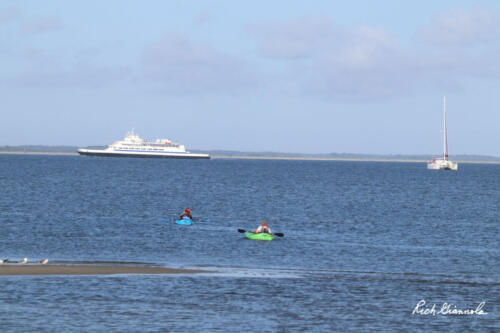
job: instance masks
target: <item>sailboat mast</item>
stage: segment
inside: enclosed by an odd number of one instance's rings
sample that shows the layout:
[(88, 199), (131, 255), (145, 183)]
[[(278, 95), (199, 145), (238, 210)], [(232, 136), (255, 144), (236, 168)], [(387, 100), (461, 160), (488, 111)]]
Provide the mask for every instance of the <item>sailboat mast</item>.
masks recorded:
[(444, 145), (443, 149), (444, 157), (445, 160), (448, 160), (448, 148), (447, 137), (447, 133), (446, 114), (446, 102), (445, 95), (443, 99), (444, 103)]

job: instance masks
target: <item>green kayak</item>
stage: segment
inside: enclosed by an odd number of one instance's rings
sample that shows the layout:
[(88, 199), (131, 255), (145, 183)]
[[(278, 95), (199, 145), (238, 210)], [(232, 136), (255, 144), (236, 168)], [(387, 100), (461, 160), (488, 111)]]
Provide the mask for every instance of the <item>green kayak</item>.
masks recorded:
[(259, 233), (245, 232), (245, 234), (246, 238), (256, 240), (262, 240), (269, 241), (274, 239), (274, 236), (266, 233)]

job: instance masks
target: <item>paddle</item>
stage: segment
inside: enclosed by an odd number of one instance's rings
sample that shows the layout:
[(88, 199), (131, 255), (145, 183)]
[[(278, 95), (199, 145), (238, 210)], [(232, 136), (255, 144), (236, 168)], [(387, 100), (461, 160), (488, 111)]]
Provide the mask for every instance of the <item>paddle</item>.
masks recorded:
[(198, 222), (209, 222), (212, 220), (204, 218), (193, 217), (192, 220)]
[[(171, 219), (167, 218), (162, 218), (161, 221), (166, 222), (170, 222), (171, 220)], [(178, 220), (183, 220), (180, 218), (173, 218), (172, 220), (175, 221)], [(192, 219), (193, 221), (195, 220), (193, 219)]]
[[(275, 233), (271, 234), (279, 237), (284, 237), (284, 234), (282, 233)], [(238, 232), (240, 233), (244, 233), (247, 231), (243, 229), (238, 229)]]

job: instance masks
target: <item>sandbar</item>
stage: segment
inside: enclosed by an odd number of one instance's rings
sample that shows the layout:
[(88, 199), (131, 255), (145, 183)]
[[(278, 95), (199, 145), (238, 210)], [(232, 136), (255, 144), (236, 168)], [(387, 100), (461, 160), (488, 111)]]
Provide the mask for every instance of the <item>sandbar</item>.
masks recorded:
[(210, 273), (210, 271), (176, 268), (141, 266), (126, 266), (104, 265), (0, 265), (0, 275), (102, 275), (125, 274), (185, 274)]

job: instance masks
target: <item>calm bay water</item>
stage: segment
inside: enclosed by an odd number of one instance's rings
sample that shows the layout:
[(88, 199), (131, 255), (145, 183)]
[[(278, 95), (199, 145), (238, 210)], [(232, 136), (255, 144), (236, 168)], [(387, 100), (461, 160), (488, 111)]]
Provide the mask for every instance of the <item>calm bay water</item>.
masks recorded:
[[(1, 258), (61, 261), (108, 261), (152, 263), (175, 267), (201, 267), (218, 271), (214, 274), (164, 276), (134, 275), (108, 276), (0, 276), (0, 321), (2, 331), (26, 332), (111, 331), (121, 332), (164, 331), (381, 331), (492, 331), (500, 329), (500, 203), (500, 165), (461, 164), (458, 172), (427, 171), (423, 163), (394, 163), (258, 160), (212, 160), (206, 161), (94, 158), (74, 156), (50, 156), (0, 155), (0, 195)], [(445, 301), (461, 309), (475, 308), (482, 301), (487, 315), (456, 316), (411, 314), (420, 299), (439, 308)], [(283, 232), (286, 237), (270, 242), (247, 241), (236, 229), (253, 229), (265, 218), (274, 231)], [(189, 227), (162, 222), (161, 218), (171, 218), (187, 207), (202, 220)]]

